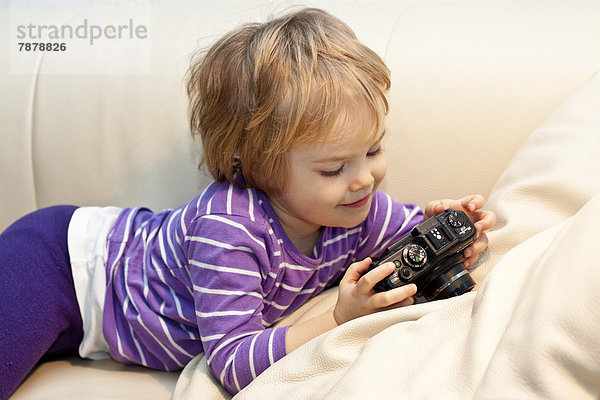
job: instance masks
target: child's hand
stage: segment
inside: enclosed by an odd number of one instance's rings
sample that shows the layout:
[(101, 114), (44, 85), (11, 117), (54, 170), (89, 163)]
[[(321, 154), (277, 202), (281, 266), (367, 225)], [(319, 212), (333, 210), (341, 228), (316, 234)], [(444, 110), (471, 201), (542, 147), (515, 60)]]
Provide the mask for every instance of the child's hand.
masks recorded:
[(468, 247), (464, 251), (465, 260), (463, 263), (465, 268), (472, 266), (477, 262), (480, 254), (488, 245), (488, 239), (485, 231), (493, 227), (496, 222), (496, 216), (493, 212), (480, 210), (486, 201), (482, 195), (471, 195), (458, 200), (446, 199), (429, 202), (424, 211), (424, 217), (425, 219), (438, 214), (449, 208), (464, 211), (474, 224), (478, 233), (477, 239)]
[(391, 262), (380, 265), (361, 277), (361, 275), (369, 266), (373, 262), (369, 257), (361, 261), (357, 262), (350, 265), (339, 285), (339, 293), (337, 303), (333, 312), (334, 318), (338, 325), (358, 317), (375, 312), (413, 304), (414, 301), (412, 297), (417, 291), (416, 285), (412, 284), (406, 285), (387, 291), (378, 293), (374, 291), (374, 286), (380, 281), (393, 272), (395, 268)]

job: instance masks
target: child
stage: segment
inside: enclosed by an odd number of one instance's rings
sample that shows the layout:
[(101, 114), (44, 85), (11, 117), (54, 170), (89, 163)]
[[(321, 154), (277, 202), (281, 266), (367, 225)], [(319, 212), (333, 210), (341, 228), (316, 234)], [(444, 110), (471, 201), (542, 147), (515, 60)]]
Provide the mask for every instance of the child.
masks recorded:
[[(431, 202), (423, 212), (416, 206), (396, 203), (378, 189), (387, 169), (382, 142), (390, 81), (388, 68), (375, 53), (357, 41), (352, 31), (342, 22), (321, 10), (304, 9), (263, 24), (249, 24), (230, 32), (191, 65), (188, 81), (192, 134), (202, 137), (204, 162), (216, 181), (195, 199), (177, 209), (153, 213), (145, 208), (128, 209), (61, 206), (43, 209), (22, 218), (0, 235), (0, 333), (1, 398), (7, 398), (43, 355), (76, 353), (92, 359), (108, 354), (118, 361), (164, 370), (178, 370), (199, 353), (205, 352), (211, 371), (231, 394), (239, 391), (273, 363), (312, 338), (354, 318), (377, 311), (411, 304), (416, 285), (408, 285), (383, 293), (375, 293), (372, 287), (394, 269), (389, 262), (361, 276), (375, 257), (424, 219), (449, 207), (467, 212), (479, 231), (478, 240), (465, 251), (467, 266), (473, 265), (488, 242), (484, 231), (494, 225), (495, 214), (479, 210), (485, 202), (481, 196)], [(273, 328), (273, 324), (342, 277), (335, 310), (297, 325)]]

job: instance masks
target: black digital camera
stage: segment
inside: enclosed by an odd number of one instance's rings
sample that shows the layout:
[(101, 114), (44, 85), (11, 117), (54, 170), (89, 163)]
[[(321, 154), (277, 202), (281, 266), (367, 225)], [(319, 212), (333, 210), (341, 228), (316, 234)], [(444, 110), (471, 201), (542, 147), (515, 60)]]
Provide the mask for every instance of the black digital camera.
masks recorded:
[(476, 228), (464, 212), (449, 209), (426, 220), (417, 226), (407, 235), (386, 249), (380, 258), (371, 264), (367, 272), (380, 265), (387, 262), (393, 262), (397, 268), (375, 286), (375, 290), (381, 292), (412, 283), (416, 283), (418, 289), (417, 296), (426, 298), (428, 301), (442, 299), (463, 294), (469, 291), (475, 286), (475, 282), (467, 271), (461, 266), (464, 259), (463, 250), (475, 240), (477, 235)]

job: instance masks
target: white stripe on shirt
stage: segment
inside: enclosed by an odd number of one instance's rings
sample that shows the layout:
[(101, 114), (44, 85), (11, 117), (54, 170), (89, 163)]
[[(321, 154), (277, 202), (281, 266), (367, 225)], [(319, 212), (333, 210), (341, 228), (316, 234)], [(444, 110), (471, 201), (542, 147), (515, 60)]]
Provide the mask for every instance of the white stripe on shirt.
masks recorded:
[(233, 185), (230, 184), (227, 192), (227, 196), (226, 211), (227, 215), (231, 215), (232, 213), (232, 201)]
[(234, 246), (230, 244), (203, 237), (193, 236), (186, 236), (185, 240), (191, 241), (208, 244), (213, 246), (230, 250), (237, 250), (246, 252), (250, 253), (254, 253), (252, 249), (248, 247), (244, 246)]
[(337, 236), (324, 242), (323, 245), (324, 246), (334, 243), (338, 241), (356, 233), (360, 233), (362, 231), (362, 227), (359, 227), (348, 231), (343, 234)]
[(253, 189), (248, 188), (247, 191), (248, 191), (249, 201), (249, 206), (248, 213), (249, 211), (250, 220), (253, 222), (255, 222), (254, 211), (254, 196), (252, 190)]
[(242, 334), (235, 336), (231, 337), (225, 341), (221, 343), (218, 347), (213, 350), (210, 355), (207, 359), (207, 364), (210, 365), (215, 355), (226, 346), (230, 343), (245, 337), (258, 334), (265, 331), (252, 331), (250, 332), (246, 332)]
[(268, 349), (269, 361), (272, 366), (274, 364), (273, 347), (273, 341), (275, 330), (272, 330), (270, 336), (269, 335)]
[(218, 215), (205, 215), (200, 218), (208, 219), (224, 223), (239, 229), (245, 233), (252, 240), (260, 245), (265, 250), (265, 244), (260, 240), (256, 238), (249, 232), (245, 226), (241, 224), (220, 216)]
[(219, 266), (204, 263), (194, 260), (190, 260), (190, 264), (204, 269), (214, 270), (219, 272), (232, 273), (243, 275), (253, 276), (261, 279), (261, 274), (255, 271), (250, 271), (238, 268)]
[(254, 380), (257, 377), (256, 372), (254, 364), (254, 346), (257, 339), (259, 335), (255, 335), (252, 340), (250, 345), (249, 354), (249, 363), (251, 374)]
[(249, 310), (228, 310), (224, 311), (204, 312), (198, 311), (198, 310), (195, 312), (197, 317), (204, 318), (208, 318), (218, 316), (236, 316), (252, 314), (257, 310), (253, 310), (251, 309)]
[(204, 336), (200, 336), (200, 340), (203, 342), (206, 342), (220, 339), (226, 335), (224, 334), (213, 334), (215, 335)]
[(200, 286), (196, 285), (192, 285), (194, 290), (202, 293), (212, 294), (225, 295), (244, 296), (248, 295), (262, 299), (263, 295), (259, 293), (255, 292), (249, 292), (233, 290), (219, 289), (213, 289)]
[(390, 196), (386, 195), (387, 203), (385, 220), (383, 225), (379, 233), (379, 235), (373, 247), (377, 247), (382, 240), (386, 232), (391, 218), (392, 208), (392, 200)]

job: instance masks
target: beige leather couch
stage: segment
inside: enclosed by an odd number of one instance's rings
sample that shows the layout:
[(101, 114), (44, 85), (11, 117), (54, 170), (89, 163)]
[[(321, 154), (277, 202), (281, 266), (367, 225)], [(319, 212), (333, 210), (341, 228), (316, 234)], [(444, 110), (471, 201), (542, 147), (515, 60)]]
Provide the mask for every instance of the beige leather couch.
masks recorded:
[[(57, 8), (1, 6), (0, 24), (12, 28), (0, 36), (3, 50), (1, 67), (0, 230), (21, 215), (40, 207), (63, 203), (86, 205), (149, 206), (155, 210), (176, 206), (190, 199), (209, 182), (209, 178), (195, 169), (200, 149), (189, 137), (183, 76), (193, 49), (205, 46), (238, 23), (261, 20), (288, 9), (292, 2), (211, 0), (197, 3), (186, 1), (97, 10), (90, 7)], [(390, 169), (383, 188), (398, 200), (423, 204), (430, 199), (461, 196), (477, 192), (487, 195), (523, 140), (570, 94), (600, 68), (600, 3), (589, 1), (499, 1), (371, 2), (364, 0), (349, 1), (303, 1), (303, 4), (327, 9), (347, 22), (362, 40), (383, 56), (392, 71), (391, 107), (386, 145)], [(109, 360), (92, 362), (71, 358), (41, 364), (10, 399), (169, 399), (179, 375), (123, 366)], [(86, 17), (89, 23), (130, 20), (147, 28), (147, 37), (136, 42), (99, 40), (92, 46), (75, 43), (71, 53), (32, 52), (26, 55), (15, 50), (16, 26), (29, 18), (39, 23), (80, 25)]]

